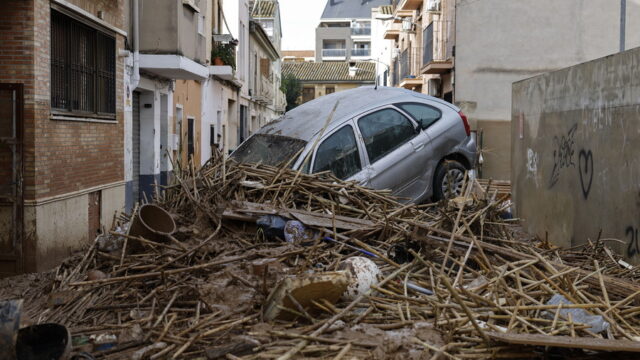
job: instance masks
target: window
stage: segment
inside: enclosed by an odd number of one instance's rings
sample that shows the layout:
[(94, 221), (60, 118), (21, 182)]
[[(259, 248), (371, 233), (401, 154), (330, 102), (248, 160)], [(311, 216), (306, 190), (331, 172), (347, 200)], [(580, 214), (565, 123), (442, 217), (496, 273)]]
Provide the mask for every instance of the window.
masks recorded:
[(57, 11), (51, 9), (51, 107), (56, 110), (83, 115), (102, 115), (114, 119), (116, 110), (116, 67), (115, 38)]
[(422, 129), (426, 129), (434, 123), (441, 118), (441, 111), (433, 107), (427, 105), (416, 103), (406, 103), (396, 105), (413, 117), (414, 120), (419, 123)]
[(365, 116), (359, 119), (358, 124), (360, 130), (362, 134), (371, 165), (415, 136), (416, 132), (414, 126), (409, 120), (396, 110), (390, 109), (385, 109)]
[(319, 172), (329, 170), (338, 178), (343, 180), (355, 174), (362, 169), (359, 154), (355, 137), (351, 126), (345, 126), (327, 138), (318, 148), (313, 168), (314, 172)]
[(305, 103), (314, 99), (315, 97), (315, 88), (311, 87), (305, 87), (303, 88), (302, 97), (303, 97), (302, 102)]
[(238, 145), (240, 145), (248, 136), (248, 128), (247, 124), (248, 116), (248, 107), (244, 105), (240, 105), (240, 117), (239, 128)]
[(325, 91), (326, 95), (327, 95), (331, 94), (335, 92), (335, 87), (331, 86), (327, 86), (326, 88), (325, 86)]

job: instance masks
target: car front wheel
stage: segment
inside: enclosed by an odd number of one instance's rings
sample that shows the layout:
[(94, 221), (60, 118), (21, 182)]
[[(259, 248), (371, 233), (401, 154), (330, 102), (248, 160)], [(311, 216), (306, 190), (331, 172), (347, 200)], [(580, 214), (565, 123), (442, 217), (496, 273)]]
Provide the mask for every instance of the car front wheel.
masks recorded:
[(440, 164), (436, 170), (434, 181), (434, 194), (433, 196), (435, 202), (443, 199), (451, 199), (461, 195), (463, 190), (464, 182), (464, 175), (466, 171), (465, 166), (454, 160), (446, 160)]

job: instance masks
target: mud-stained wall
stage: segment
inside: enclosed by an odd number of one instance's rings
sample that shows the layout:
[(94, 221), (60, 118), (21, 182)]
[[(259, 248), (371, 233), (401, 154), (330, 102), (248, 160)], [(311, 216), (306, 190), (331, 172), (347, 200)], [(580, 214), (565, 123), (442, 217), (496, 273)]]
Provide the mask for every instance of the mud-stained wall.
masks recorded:
[(513, 85), (513, 99), (511, 128), (512, 144), (512, 180), (517, 216), (523, 219), (525, 229), (541, 237), (548, 236), (551, 241), (565, 247), (581, 244), (589, 239), (595, 240), (600, 232), (603, 239), (612, 238), (623, 240), (608, 242), (612, 249), (636, 263), (640, 263), (640, 105), (640, 47), (629, 51), (518, 82)]

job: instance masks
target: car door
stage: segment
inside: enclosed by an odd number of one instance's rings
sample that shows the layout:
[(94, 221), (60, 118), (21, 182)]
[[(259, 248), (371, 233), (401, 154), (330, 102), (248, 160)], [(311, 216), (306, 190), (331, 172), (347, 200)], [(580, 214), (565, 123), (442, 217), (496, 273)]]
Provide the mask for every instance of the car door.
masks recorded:
[(363, 158), (361, 150), (355, 135), (353, 126), (350, 121), (349, 123), (336, 130), (324, 137), (321, 141), (316, 149), (312, 165), (313, 173), (330, 170), (337, 178), (344, 180), (353, 180), (363, 185), (368, 185), (368, 174), (363, 169)]
[(357, 121), (357, 127), (363, 142), (368, 164), (365, 170), (368, 174), (371, 187), (378, 189), (390, 189), (394, 195), (412, 200), (416, 200), (426, 190), (417, 183), (423, 171), (423, 165), (428, 155), (428, 137), (419, 129), (415, 123), (397, 109), (390, 106), (360, 116)]
[[(434, 141), (434, 136), (439, 140), (441, 140), (441, 130), (440, 121), (443, 115), (443, 111), (437, 107), (429, 104), (414, 102), (406, 102), (393, 104), (418, 123), (428, 143), (425, 149), (425, 155), (422, 161), (422, 174), (416, 182), (419, 187), (426, 191), (431, 189), (436, 168), (440, 161), (448, 152), (442, 152), (442, 141)], [(436, 144), (441, 145), (436, 149)]]

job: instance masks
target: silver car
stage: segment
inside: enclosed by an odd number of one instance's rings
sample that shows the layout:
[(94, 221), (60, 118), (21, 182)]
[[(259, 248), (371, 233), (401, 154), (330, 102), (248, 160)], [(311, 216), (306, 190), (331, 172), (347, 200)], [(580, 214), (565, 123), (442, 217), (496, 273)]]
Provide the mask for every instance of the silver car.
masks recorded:
[(464, 172), (473, 168), (476, 156), (476, 144), (467, 120), (458, 107), (442, 100), (404, 89), (384, 87), (361, 87), (318, 98), (299, 106), (263, 127), (243, 143), (231, 156), (240, 162), (260, 163), (275, 165), (286, 163), (294, 169), (309, 173), (331, 170), (336, 177), (345, 180), (352, 180), (374, 189), (391, 189), (393, 193), (405, 201), (422, 202), (431, 198), (437, 200), (459, 195), (462, 190)]

